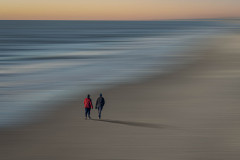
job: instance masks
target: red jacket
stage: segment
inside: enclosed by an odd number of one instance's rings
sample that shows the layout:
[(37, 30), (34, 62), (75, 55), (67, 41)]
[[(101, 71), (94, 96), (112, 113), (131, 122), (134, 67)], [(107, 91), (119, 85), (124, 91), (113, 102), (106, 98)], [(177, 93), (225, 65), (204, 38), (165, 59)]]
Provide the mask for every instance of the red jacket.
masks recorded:
[(92, 108), (93, 110), (93, 107), (92, 102), (90, 98), (85, 98), (84, 103), (85, 108)]

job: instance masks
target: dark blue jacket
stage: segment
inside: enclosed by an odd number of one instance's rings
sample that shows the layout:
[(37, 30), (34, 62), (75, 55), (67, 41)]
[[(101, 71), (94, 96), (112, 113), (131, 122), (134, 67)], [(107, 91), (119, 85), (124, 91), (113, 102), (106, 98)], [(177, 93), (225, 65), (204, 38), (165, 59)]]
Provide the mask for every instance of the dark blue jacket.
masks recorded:
[(104, 98), (103, 97), (99, 97), (96, 102), (96, 104), (95, 108), (102, 107), (104, 106), (105, 102)]

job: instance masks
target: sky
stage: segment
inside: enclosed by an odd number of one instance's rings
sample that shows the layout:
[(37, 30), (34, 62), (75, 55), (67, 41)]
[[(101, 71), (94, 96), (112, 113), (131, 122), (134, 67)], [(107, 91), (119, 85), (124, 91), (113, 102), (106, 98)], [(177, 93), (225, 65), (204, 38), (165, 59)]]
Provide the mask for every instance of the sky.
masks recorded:
[(154, 20), (177, 19), (191, 19), (214, 18), (240, 18), (240, 0), (0, 0), (0, 20)]

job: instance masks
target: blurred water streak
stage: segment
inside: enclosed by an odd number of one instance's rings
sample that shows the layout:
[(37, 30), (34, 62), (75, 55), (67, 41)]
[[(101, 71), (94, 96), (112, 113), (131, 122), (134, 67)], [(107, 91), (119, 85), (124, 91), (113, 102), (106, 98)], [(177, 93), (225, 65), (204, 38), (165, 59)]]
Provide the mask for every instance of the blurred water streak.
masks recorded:
[(134, 22), (126, 21), (0, 21), (0, 123), (0, 127), (22, 123), (27, 120), (32, 111), (43, 110), (45, 103), (52, 103), (69, 98), (69, 95), (76, 93), (82, 93), (100, 86), (124, 82), (140, 78), (155, 71), (153, 67), (159, 66), (163, 71), (170, 66), (179, 63), (179, 55), (190, 47), (199, 46), (199, 38), (224, 32), (230, 29), (235, 29), (235, 26), (221, 21), (150, 21), (146, 22), (138, 21)]

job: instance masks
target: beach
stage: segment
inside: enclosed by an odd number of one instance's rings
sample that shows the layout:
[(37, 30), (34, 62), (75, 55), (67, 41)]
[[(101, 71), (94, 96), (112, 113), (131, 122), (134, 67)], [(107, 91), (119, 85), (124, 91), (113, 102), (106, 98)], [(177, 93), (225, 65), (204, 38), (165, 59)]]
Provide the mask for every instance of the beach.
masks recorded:
[[(239, 48), (240, 36), (236, 34), (231, 35), (224, 35), (214, 38), (212, 45), (202, 53), (194, 63), (187, 64), (174, 71), (164, 74), (160, 74), (135, 83), (125, 84), (121, 84), (109, 89), (101, 90), (106, 101), (102, 115), (102, 120), (97, 120), (97, 110), (92, 110), (91, 115), (93, 120), (84, 120), (83, 97), (63, 105), (56, 110), (49, 112), (49, 116), (42, 121), (37, 123), (3, 130), (0, 131), (0, 160), (25, 160), (40, 159), (63, 160), (67, 159), (76, 160), (131, 160), (135, 159), (142, 160), (148, 159), (153, 160), (157, 160), (161, 159), (168, 160), (190, 160), (194, 159), (215, 160), (238, 160), (240, 157), (240, 140), (239, 136), (240, 132), (240, 110), (239, 106), (240, 102), (240, 91), (239, 87), (240, 77), (240, 57)], [(94, 103), (100, 91), (95, 89), (91, 97)]]

